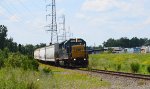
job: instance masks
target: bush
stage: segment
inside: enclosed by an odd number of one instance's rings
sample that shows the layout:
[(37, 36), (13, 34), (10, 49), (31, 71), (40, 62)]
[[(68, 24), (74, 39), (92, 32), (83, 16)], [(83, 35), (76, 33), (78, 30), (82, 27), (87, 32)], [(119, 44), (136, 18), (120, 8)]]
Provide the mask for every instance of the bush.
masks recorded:
[(116, 66), (116, 70), (119, 71), (121, 70), (121, 64), (117, 64)]
[(150, 64), (147, 68), (147, 70), (150, 74)]
[(12, 53), (10, 54), (9, 54), (8, 58), (5, 62), (5, 66), (8, 67), (19, 68), (23, 68), (25, 70), (29, 70), (27, 69), (34, 70), (38, 70), (38, 66), (39, 66), (38, 62), (33, 59), (31, 59), (27, 56), (25, 56), (19, 53)]
[(131, 70), (133, 73), (137, 73), (138, 72), (140, 68), (140, 64), (138, 63), (131, 63), (130, 67), (131, 65)]
[(52, 71), (49, 67), (45, 67), (44, 69), (43, 67), (43, 72), (46, 73), (52, 73)]
[(0, 52), (0, 67), (1, 69), (4, 65), (4, 62), (6, 58), (5, 57), (4, 53), (1, 49)]
[(113, 51), (113, 49), (112, 48), (108, 48), (108, 53), (112, 53)]

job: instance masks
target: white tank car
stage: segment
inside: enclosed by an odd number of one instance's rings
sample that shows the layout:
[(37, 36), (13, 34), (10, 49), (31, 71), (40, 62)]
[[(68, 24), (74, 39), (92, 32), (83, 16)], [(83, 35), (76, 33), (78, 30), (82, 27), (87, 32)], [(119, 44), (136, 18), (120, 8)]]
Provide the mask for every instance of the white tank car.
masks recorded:
[(40, 49), (36, 49), (34, 52), (34, 59), (39, 59)]
[(38, 60), (44, 61), (48, 61), (55, 62), (56, 57), (57, 59), (57, 55), (59, 52), (59, 44), (56, 44), (52, 45), (40, 48), (34, 51), (34, 58)]

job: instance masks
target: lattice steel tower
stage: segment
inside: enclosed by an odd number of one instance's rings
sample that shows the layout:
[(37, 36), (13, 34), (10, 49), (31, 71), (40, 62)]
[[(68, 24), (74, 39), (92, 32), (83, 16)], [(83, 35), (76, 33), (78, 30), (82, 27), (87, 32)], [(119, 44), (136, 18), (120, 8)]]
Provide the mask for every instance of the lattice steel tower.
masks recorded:
[(65, 21), (65, 15), (62, 16), (63, 22), (63, 40), (67, 40), (66, 34)]
[(46, 11), (48, 14), (46, 16), (46, 20), (48, 24), (46, 27), (48, 27), (48, 30), (46, 30), (51, 32), (51, 43), (58, 43), (58, 38), (57, 27), (56, 14), (56, 5), (55, 0), (46, 0), (50, 2), (47, 2), (51, 4), (47, 4), (46, 7)]
[(60, 32), (58, 38), (59, 36), (59, 40), (63, 41), (67, 40), (67, 35), (65, 34), (67, 34), (65, 26), (65, 15), (62, 15), (61, 20), (61, 22), (59, 24), (61, 34)]

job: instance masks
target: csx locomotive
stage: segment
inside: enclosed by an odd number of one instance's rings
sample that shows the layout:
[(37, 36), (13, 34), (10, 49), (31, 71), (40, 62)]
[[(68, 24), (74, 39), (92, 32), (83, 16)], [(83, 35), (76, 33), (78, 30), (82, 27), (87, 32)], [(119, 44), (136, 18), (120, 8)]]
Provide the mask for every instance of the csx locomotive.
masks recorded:
[(64, 41), (60, 43), (56, 43), (49, 46), (43, 47), (35, 50), (34, 53), (34, 58), (38, 60), (50, 62), (53, 62), (57, 65), (61, 65), (60, 64), (68, 67), (71, 66), (77, 66), (86, 67), (88, 64), (88, 54), (86, 50), (86, 43), (83, 39), (77, 38), (79, 39), (75, 38), (77, 39), (71, 39)]

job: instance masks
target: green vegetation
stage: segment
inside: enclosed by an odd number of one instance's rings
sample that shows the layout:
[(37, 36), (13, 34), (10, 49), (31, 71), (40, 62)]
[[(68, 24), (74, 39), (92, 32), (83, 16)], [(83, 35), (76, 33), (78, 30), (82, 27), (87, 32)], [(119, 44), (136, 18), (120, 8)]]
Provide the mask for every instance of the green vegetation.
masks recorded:
[(131, 65), (131, 70), (133, 73), (137, 73), (138, 72), (140, 68), (140, 64), (138, 63), (131, 63), (130, 67)]
[(27, 56), (23, 55), (19, 53), (12, 53), (8, 52), (8, 50), (1, 51), (0, 49), (0, 68), (5, 68), (9, 67), (10, 68), (21, 68), (25, 70), (38, 70), (38, 66), (39, 66), (38, 62)]
[[(102, 79), (98, 77), (99, 78), (92, 76), (91, 76), (87, 74), (83, 74), (75, 71), (62, 69), (61, 68), (57, 68), (48, 66), (51, 70), (53, 74), (49, 73), (52, 75), (51, 83), (50, 81), (48, 82), (52, 85), (46, 86), (44, 87), (47, 87), (49, 89), (53, 88), (60, 89), (73, 89), (71, 88), (80, 89), (93, 89), (101, 87), (108, 87), (111, 85), (108, 82), (102, 81)], [(40, 66), (44, 68), (45, 68), (45, 65)]]
[(108, 82), (102, 81), (102, 79), (98, 77), (93, 77), (87, 74), (83, 74), (78, 72), (65, 70), (60, 68), (59, 68), (43, 65), (41, 63), (40, 68), (38, 62), (33, 59), (33, 51), (37, 48), (45, 46), (47, 44), (42, 44), (34, 46), (30, 44), (23, 46), (25, 45), (18, 44), (15, 42), (13, 42), (13, 38), (7, 38), (7, 27), (3, 25), (0, 25), (0, 89), (73, 89), (71, 88), (80, 89), (89, 89), (103, 87), (109, 87), (110, 85)]
[[(1, 51), (0, 49), (0, 77), (1, 75), (0, 80), (0, 88), (3, 89), (37, 89), (36, 82), (35, 84), (33, 80), (32, 82), (30, 78), (33, 76), (30, 76), (38, 71), (39, 64), (38, 63), (38, 62), (27, 56), (23, 55), (19, 53), (13, 53), (9, 52), (9, 50), (8, 49), (4, 49), (4, 51)], [(34, 72), (31, 72), (32, 71)]]
[(45, 67), (44, 69), (43, 67), (43, 72), (46, 73), (51, 73), (52, 75), (52, 71), (49, 67)]
[(121, 64), (119, 64), (116, 66), (116, 70), (119, 71), (121, 70)]
[(150, 64), (147, 68), (147, 70), (150, 74)]
[(144, 45), (148, 46), (149, 44), (150, 46), (150, 39), (146, 38), (140, 38), (134, 37), (131, 39), (130, 39), (126, 37), (123, 37), (119, 39), (115, 39), (111, 38), (109, 39), (105, 42), (103, 44), (104, 47), (120, 47), (127, 48), (136, 47), (140, 47)]
[(34, 60), (27, 56), (25, 56), (19, 53), (8, 53), (4, 51), (0, 51), (1, 68), (0, 71), (0, 88), (3, 89), (54, 89), (52, 88), (61, 89), (69, 89), (73, 88), (82, 89), (87, 89), (103, 87), (109, 87), (110, 85), (108, 82), (102, 81), (102, 79), (98, 77), (93, 77), (87, 74), (84, 74), (77, 72), (69, 70), (65, 70), (60, 68), (53, 67), (46, 65), (40, 64), (40, 67), (39, 64)]
[(130, 72), (145, 74), (149, 74), (150, 72), (150, 54), (114, 54), (102, 53), (104, 54), (100, 54), (90, 55), (89, 62), (89, 69), (97, 69), (108, 70), (115, 71)]
[(5, 50), (6, 49), (10, 51), (8, 52), (13, 52), (14, 53), (18, 52), (22, 54), (27, 55), (31, 57), (33, 57), (33, 53), (35, 49), (46, 46), (46, 44), (42, 43), (39, 45), (35, 45), (35, 46), (31, 44), (24, 45), (20, 44), (18, 44), (12, 40), (14, 39), (12, 38), (7, 38), (7, 33), (8, 31), (6, 26), (2, 25), (0, 25), (0, 50)]
[(33, 59), (31, 58), (33, 57), (26, 56), (18, 52), (16, 53), (10, 53), (8, 49), (4, 49), (2, 52), (0, 49), (0, 88), (3, 89), (54, 89), (52, 88), (61, 89), (69, 89), (73, 88), (82, 89), (87, 89), (103, 87), (109, 87), (110, 85), (108, 82), (104, 81), (102, 81), (102, 79), (98, 77), (93, 77), (87, 74), (84, 74), (77, 72), (69, 70), (65, 70), (60, 68), (53, 67), (46, 65), (40, 64), (40, 66), (39, 67), (39, 63)]
[(37, 82), (36, 84), (37, 80), (36, 82), (36, 77), (33, 76), (37, 76), (37, 73), (35, 72), (30, 71), (26, 71), (22, 69), (18, 68), (2, 68), (0, 71), (0, 77), (1, 75), (0, 80), (0, 88), (3, 89), (38, 89)]
[(38, 66), (39, 66), (38, 62), (32, 59), (27, 56), (22, 55), (19, 53), (10, 53), (7, 59), (5, 59), (5, 61), (4, 65), (7, 67), (17, 68), (21, 68), (25, 70), (29, 70), (27, 69), (34, 70), (38, 70)]
[[(25, 69), (17, 68), (2, 68), (0, 71), (0, 88), (3, 89), (73, 89), (71, 88), (80, 89), (95, 89), (101, 87), (109, 87), (110, 85), (108, 82), (102, 81), (102, 79), (95, 77), (89, 76), (88, 74), (84, 74), (77, 72), (69, 70), (65, 70), (60, 68), (51, 67), (51, 66), (42, 65), (39, 67), (39, 71), (23, 70)], [(45, 69), (49, 71), (49, 72), (46, 71), (46, 72), (42, 70), (45, 70)]]

